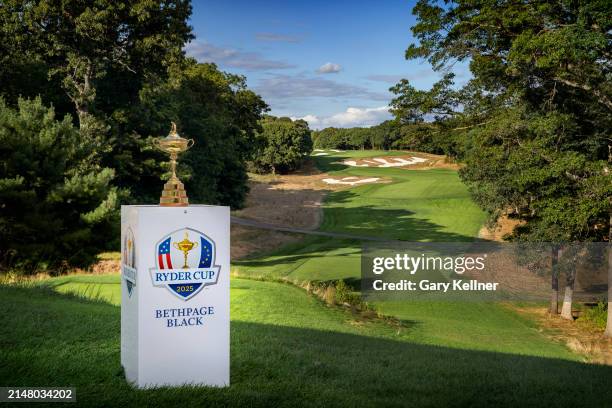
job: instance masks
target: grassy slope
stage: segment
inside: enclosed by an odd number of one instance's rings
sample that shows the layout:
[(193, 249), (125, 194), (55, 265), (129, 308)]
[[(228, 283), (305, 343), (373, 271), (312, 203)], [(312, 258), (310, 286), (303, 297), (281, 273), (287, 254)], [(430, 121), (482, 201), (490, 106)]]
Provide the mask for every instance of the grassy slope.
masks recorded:
[[(390, 155), (405, 155), (405, 152), (355, 151), (316, 157), (317, 165), (335, 177), (359, 176), (392, 178), (392, 183), (360, 186), (332, 193), (325, 200), (323, 229), (386, 237), (411, 241), (430, 241), (443, 242), (473, 240), (486, 217), (472, 201), (466, 188), (453, 170), (410, 170), (391, 168), (348, 167), (334, 162), (351, 157), (378, 157)], [(413, 342), (466, 349), (494, 351), (542, 356), (562, 356), (566, 358), (577, 358), (567, 350), (560, 351), (560, 346), (549, 341), (528, 321), (503, 306), (495, 304), (406, 302), (377, 302), (376, 307), (385, 314), (397, 316), (413, 326), (410, 338)], [(235, 269), (241, 275), (298, 280), (328, 280), (343, 279), (357, 286), (360, 275), (361, 242), (321, 238), (316, 237), (281, 249), (273, 255), (236, 263)]]
[[(346, 312), (329, 308), (295, 287), (276, 283), (236, 279), (232, 281), (231, 387), (225, 389), (183, 388), (134, 391), (124, 382), (119, 361), (119, 276), (70, 276), (43, 282), (56, 291), (37, 287), (0, 287), (0, 328), (0, 383), (15, 385), (76, 386), (79, 406), (293, 406), (377, 406), (388, 405), (435, 406), (541, 406), (556, 400), (556, 406), (603, 406), (612, 396), (607, 383), (612, 373), (612, 368), (585, 364), (556, 358), (543, 358), (457, 349), (412, 343), (412, 328), (398, 332), (382, 323), (356, 321)], [(557, 346), (557, 356), (567, 358), (565, 351)], [(81, 297), (54, 292), (81, 292)]]

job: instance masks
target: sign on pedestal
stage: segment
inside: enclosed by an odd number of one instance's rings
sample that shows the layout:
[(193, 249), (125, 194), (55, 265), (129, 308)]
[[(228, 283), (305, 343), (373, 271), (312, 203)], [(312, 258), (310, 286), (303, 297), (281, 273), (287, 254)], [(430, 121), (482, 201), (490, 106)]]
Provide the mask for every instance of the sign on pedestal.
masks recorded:
[(229, 328), (230, 216), (228, 207), (194, 205), (186, 207), (141, 206), (122, 206), (122, 252), (121, 361), (128, 381), (139, 387), (190, 385), (229, 386)]

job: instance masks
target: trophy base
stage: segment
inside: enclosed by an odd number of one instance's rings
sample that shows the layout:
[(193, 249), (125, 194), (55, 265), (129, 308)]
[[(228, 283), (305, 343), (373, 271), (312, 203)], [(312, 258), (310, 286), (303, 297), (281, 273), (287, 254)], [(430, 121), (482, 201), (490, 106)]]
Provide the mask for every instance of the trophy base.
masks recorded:
[(160, 206), (168, 206), (177, 207), (188, 206), (188, 198), (186, 192), (184, 188), (184, 184), (177, 178), (172, 178), (164, 184), (164, 188), (161, 195), (160, 200)]

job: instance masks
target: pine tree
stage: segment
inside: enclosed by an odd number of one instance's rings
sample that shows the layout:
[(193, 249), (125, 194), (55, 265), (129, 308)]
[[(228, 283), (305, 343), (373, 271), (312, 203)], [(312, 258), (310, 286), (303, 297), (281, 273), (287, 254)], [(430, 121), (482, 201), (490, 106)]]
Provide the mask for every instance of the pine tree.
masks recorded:
[(69, 115), (60, 121), (56, 119), (54, 109), (45, 107), (39, 98), (33, 100), (18, 99), (18, 109), (12, 109), (0, 98), (0, 234), (4, 242), (0, 250), (0, 264), (4, 267), (13, 267), (21, 271), (57, 270), (67, 266), (84, 266), (93, 260), (96, 253), (108, 246), (109, 238), (117, 233), (114, 229), (117, 224), (116, 213), (117, 191), (109, 186), (114, 170), (100, 167), (97, 163), (99, 146), (76, 130)]

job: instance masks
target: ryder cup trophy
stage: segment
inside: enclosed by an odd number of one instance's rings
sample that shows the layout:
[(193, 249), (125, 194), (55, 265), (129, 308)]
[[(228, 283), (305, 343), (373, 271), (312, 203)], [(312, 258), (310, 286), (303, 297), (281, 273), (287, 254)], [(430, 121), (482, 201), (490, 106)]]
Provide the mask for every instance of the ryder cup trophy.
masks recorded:
[(172, 172), (170, 179), (165, 183), (160, 202), (160, 206), (188, 206), (188, 198), (183, 184), (178, 178), (176, 174), (177, 156), (192, 147), (194, 143), (194, 139), (185, 139), (178, 135), (175, 122), (171, 122), (172, 125), (170, 133), (164, 139), (154, 139), (153, 144), (160, 150), (170, 155), (171, 172)]
[[(230, 207), (209, 205), (189, 205), (184, 186), (176, 174), (178, 155), (193, 146), (194, 140), (180, 137), (173, 122), (169, 136), (156, 139), (153, 145), (169, 155), (171, 174), (165, 185), (158, 205), (130, 205), (121, 207), (122, 258), (121, 267), (121, 361), (127, 382), (138, 388), (193, 385), (214, 386), (229, 386), (229, 338)], [(215, 153), (209, 151), (197, 158), (205, 162)]]

